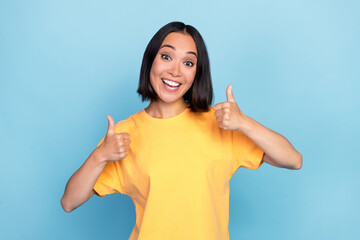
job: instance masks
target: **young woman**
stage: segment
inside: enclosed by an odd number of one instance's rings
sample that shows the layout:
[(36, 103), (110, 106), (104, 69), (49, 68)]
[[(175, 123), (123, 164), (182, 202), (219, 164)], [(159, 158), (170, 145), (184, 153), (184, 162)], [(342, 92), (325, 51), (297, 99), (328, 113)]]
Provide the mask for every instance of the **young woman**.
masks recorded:
[(80, 206), (95, 194), (102, 197), (112, 193), (127, 194), (132, 198), (136, 208), (136, 223), (129, 239), (153, 240), (162, 239), (203, 239), (210, 240), (229, 239), (228, 227), (229, 213), (229, 182), (232, 176), (240, 167), (256, 169), (265, 162), (278, 167), (293, 169), (301, 169), (302, 157), (283, 136), (263, 126), (241, 112), (232, 94), (231, 85), (227, 88), (227, 102), (219, 103), (211, 107), (213, 95), (208, 55), (205, 44), (200, 34), (194, 27), (178, 22), (171, 22), (160, 29), (150, 41), (145, 51), (142, 64), (138, 92), (142, 97), (142, 101), (150, 100), (149, 106), (126, 119), (115, 124), (113, 118), (108, 115), (108, 129), (105, 136), (85, 162), (68, 181), (61, 203), (65, 211), (69, 212)]

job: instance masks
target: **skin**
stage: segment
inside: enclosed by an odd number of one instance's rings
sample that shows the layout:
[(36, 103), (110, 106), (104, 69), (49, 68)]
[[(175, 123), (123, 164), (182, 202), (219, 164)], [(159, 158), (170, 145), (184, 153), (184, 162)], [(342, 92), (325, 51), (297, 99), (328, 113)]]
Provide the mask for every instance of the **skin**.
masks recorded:
[[(176, 32), (168, 35), (164, 40), (154, 60), (150, 73), (150, 81), (160, 100), (151, 102), (145, 110), (149, 115), (158, 118), (168, 118), (179, 114), (184, 111), (187, 105), (183, 98), (183, 96), (191, 86), (194, 80), (196, 72), (196, 56), (187, 52), (193, 52), (197, 54), (195, 42), (190, 35), (182, 33)], [(243, 113), (238, 106), (232, 94), (232, 85), (228, 85), (226, 92), (227, 96), (227, 102), (214, 105), (215, 114), (219, 127), (229, 130), (240, 131), (244, 133), (264, 151), (262, 161), (274, 166), (281, 168), (294, 169), (300, 169), (302, 166), (302, 156), (285, 137), (267, 128)], [(163, 85), (162, 78), (173, 80), (182, 83), (177, 92), (173, 93), (166, 90)], [(175, 48), (167, 47), (162, 47), (169, 44)]]
[[(195, 43), (191, 36), (181, 33), (170, 33), (164, 40), (162, 46), (169, 45), (172, 47), (161, 47), (158, 52), (154, 60), (150, 74), (151, 83), (160, 100), (155, 102), (150, 103), (146, 110), (149, 115), (159, 118), (168, 118), (177, 115), (186, 109), (187, 105), (182, 96), (188, 91), (194, 80), (196, 72), (197, 54)], [(95, 193), (93, 186), (103, 170), (107, 162), (122, 160), (128, 155), (131, 141), (130, 134), (124, 132), (120, 133), (115, 133), (115, 123), (112, 117), (108, 114), (108, 129), (102, 144), (94, 150), (85, 162), (73, 175), (68, 182), (63, 196), (61, 200), (61, 205), (66, 212), (71, 212), (92, 197)], [(163, 85), (161, 78), (177, 81), (182, 84), (177, 92), (173, 93), (166, 90)]]
[(228, 85), (226, 92), (227, 98), (227, 102), (219, 103), (213, 106), (215, 112), (214, 114), (218, 123), (219, 127), (229, 130), (240, 131), (246, 135), (264, 151), (262, 161), (274, 166), (281, 168), (294, 169), (300, 169), (302, 166), (302, 156), (292, 145), (286, 138), (272, 130), (262, 125), (253, 119), (247, 116), (241, 111), (232, 94), (232, 85)]
[[(150, 71), (150, 81), (153, 88), (159, 97), (159, 101), (152, 101), (145, 110), (149, 115), (158, 118), (168, 118), (179, 114), (184, 111), (188, 105), (183, 98), (183, 96), (193, 84), (196, 72), (197, 57), (193, 54), (197, 54), (196, 43), (190, 35), (178, 32), (173, 32), (166, 36), (155, 58)], [(170, 92), (166, 90), (162, 81), (163, 78), (181, 83), (179, 89), (175, 92)], [(164, 45), (170, 45), (172, 48)]]
[(115, 128), (115, 123), (112, 117), (108, 114), (108, 129), (102, 144), (93, 151), (81, 167), (72, 175), (67, 184), (61, 202), (64, 211), (70, 212), (77, 208), (90, 199), (95, 193), (93, 187), (108, 161), (116, 161), (124, 159), (129, 153), (130, 144), (131, 142), (129, 133), (124, 132), (116, 133)]
[[(150, 80), (152, 85), (160, 100), (155, 102), (150, 103), (146, 110), (149, 115), (159, 118), (168, 118), (177, 115), (186, 109), (187, 104), (182, 97), (189, 89), (194, 81), (196, 72), (197, 54), (195, 43), (191, 36), (180, 33), (170, 33), (165, 39), (154, 60), (150, 73)], [(61, 201), (61, 205), (66, 212), (70, 212), (77, 208), (91, 198), (96, 193), (93, 189), (94, 185), (104, 168), (107, 162), (122, 160), (128, 155), (131, 141), (129, 133), (116, 133), (114, 119), (108, 114), (108, 129), (102, 144), (94, 150), (85, 162), (71, 177), (66, 185), (65, 191)], [(182, 83), (177, 92), (173, 93), (166, 90), (163, 85), (162, 78), (176, 81)]]
[[(175, 116), (184, 111), (188, 104), (183, 100), (183, 96), (192, 85), (196, 74), (197, 54), (195, 43), (191, 36), (181, 33), (170, 33), (164, 40), (154, 60), (150, 73), (150, 79), (152, 86), (159, 97), (159, 101), (152, 101), (145, 110), (150, 115), (157, 118), (167, 118)], [(291, 144), (285, 137), (265, 127), (251, 118), (247, 116), (241, 111), (232, 94), (232, 85), (229, 85), (226, 90), (227, 100), (226, 102), (219, 103), (213, 106), (215, 116), (219, 126), (220, 127), (227, 130), (240, 131), (246, 135), (264, 151), (262, 161), (277, 167), (292, 169), (300, 169), (302, 165), (302, 156)], [(68, 182), (63, 196), (61, 200), (61, 205), (66, 212), (71, 212), (92, 197), (95, 193), (93, 187), (108, 161), (115, 161), (122, 160), (128, 155), (131, 141), (129, 133), (116, 133), (114, 119), (108, 114), (108, 129), (102, 144), (94, 150), (84, 163), (71, 177)], [(177, 81), (182, 84), (177, 92), (170, 92), (165, 89), (161, 78)]]

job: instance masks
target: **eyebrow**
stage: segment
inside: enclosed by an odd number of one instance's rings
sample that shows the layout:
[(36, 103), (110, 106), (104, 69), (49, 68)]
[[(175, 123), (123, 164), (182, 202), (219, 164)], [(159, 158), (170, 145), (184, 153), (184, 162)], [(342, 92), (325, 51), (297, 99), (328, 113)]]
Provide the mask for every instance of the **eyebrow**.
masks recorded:
[[(160, 49), (164, 47), (168, 47), (176, 51), (176, 48), (175, 47), (171, 45), (166, 44), (162, 46), (161, 45)], [(192, 51), (187, 51), (189, 52), (185, 52), (187, 53), (195, 55), (197, 58), (197, 54), (196, 53)]]

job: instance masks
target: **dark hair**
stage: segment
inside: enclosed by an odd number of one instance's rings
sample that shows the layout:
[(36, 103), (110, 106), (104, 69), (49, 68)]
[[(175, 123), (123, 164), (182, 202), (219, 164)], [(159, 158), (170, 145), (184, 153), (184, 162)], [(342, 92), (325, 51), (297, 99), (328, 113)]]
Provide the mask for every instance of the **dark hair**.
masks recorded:
[(213, 99), (213, 91), (210, 70), (210, 65), (207, 50), (203, 39), (199, 32), (195, 28), (190, 25), (186, 25), (181, 22), (170, 22), (161, 28), (152, 38), (146, 48), (143, 57), (140, 74), (139, 85), (137, 92), (142, 96), (142, 102), (148, 100), (153, 101), (157, 101), (159, 98), (151, 85), (150, 78), (150, 71), (154, 60), (163, 41), (168, 34), (174, 32), (183, 32), (184, 34), (188, 34), (194, 39), (198, 53), (195, 79), (192, 85), (183, 97), (186, 102), (189, 103), (191, 111), (196, 112), (208, 112)]

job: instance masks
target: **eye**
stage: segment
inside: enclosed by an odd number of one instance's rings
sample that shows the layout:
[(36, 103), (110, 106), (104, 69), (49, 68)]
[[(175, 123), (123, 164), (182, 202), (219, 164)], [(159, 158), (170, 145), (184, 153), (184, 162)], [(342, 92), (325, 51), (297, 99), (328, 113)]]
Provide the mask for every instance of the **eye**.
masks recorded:
[(190, 61), (186, 61), (185, 64), (186, 66), (191, 67), (195, 64)]
[(161, 58), (162, 58), (166, 60), (170, 60), (171, 59), (169, 55), (165, 54), (161, 54)]

